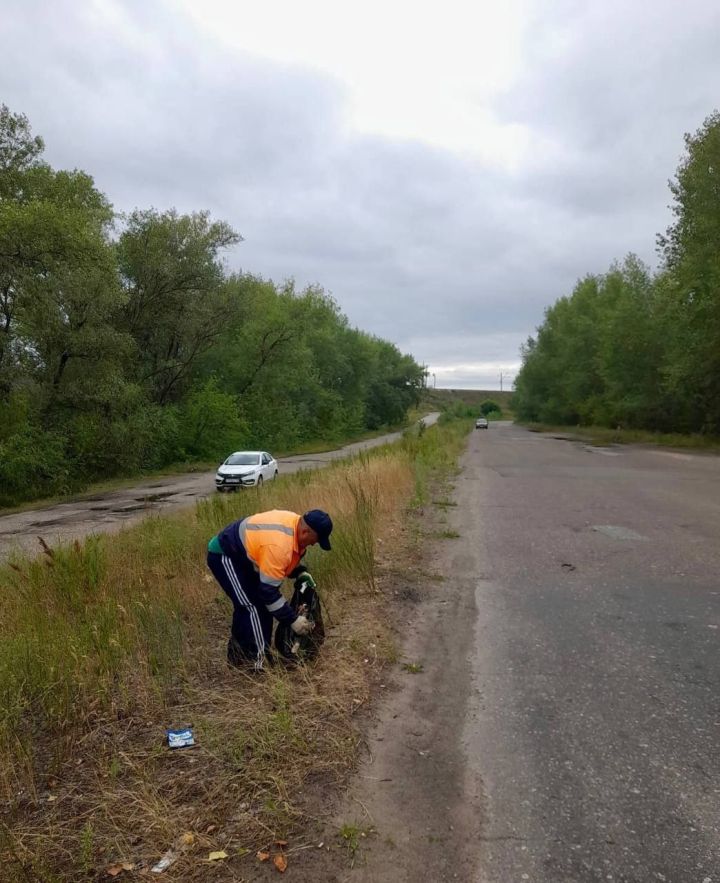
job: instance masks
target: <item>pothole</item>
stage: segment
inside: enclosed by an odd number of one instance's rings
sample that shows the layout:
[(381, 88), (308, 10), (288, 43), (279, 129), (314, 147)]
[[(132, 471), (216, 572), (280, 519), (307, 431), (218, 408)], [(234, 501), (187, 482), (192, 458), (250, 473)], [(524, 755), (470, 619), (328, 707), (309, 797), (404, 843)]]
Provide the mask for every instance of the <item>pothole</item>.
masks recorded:
[(599, 532), (611, 538), (621, 540), (637, 540), (644, 541), (648, 538), (627, 527), (612, 525), (593, 525), (592, 530)]
[(152, 494), (148, 494), (141, 497), (136, 497), (135, 500), (142, 503), (154, 502), (158, 502), (163, 500), (173, 495), (174, 491), (165, 491), (167, 492)]

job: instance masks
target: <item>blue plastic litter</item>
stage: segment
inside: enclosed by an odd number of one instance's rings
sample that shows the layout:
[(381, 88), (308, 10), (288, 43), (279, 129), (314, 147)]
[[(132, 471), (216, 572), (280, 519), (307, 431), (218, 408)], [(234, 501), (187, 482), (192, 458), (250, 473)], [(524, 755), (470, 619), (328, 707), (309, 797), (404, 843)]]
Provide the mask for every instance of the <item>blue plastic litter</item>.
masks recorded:
[(169, 748), (173, 749), (191, 746), (196, 744), (194, 738), (191, 728), (183, 728), (185, 729), (173, 730), (167, 730), (167, 735)]

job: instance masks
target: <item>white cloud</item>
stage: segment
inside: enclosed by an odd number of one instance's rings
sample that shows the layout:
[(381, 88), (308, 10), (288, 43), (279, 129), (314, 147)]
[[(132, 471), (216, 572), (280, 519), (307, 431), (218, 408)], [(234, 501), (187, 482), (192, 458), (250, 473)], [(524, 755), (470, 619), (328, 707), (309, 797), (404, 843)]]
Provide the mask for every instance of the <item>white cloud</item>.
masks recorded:
[(514, 381), (520, 366), (519, 361), (509, 367), (505, 364), (489, 362), (479, 362), (475, 363), (447, 366), (429, 366), (429, 385), (437, 388), (452, 389), (477, 389), (510, 391), (513, 387)]
[(501, 120), (492, 106), (496, 96), (513, 86), (521, 69), (521, 54), (528, 25), (527, 0), (506, 0), (504, 4), (449, 0), (440, 7), (419, 5), (413, 0), (371, 0), (359, 5), (339, 4), (330, 0), (309, 0), (301, 5), (291, 0), (253, 6), (228, 0), (209, 0), (200, 7), (192, 0), (184, 0), (185, 8), (198, 27), (229, 48), (323, 72), (342, 82), (347, 90), (344, 121), (351, 131), (397, 139), (414, 139), (479, 159), (489, 166), (516, 170), (537, 148), (533, 133), (523, 124)]
[(204, 208), (231, 222), (247, 239), (229, 257), (232, 265), (279, 280), (292, 275), (300, 285), (318, 281), (331, 291), (354, 324), (393, 341), (435, 370), (438, 385), (488, 385), (501, 369), (517, 366), (519, 346), (542, 319), (543, 310), (587, 272), (601, 272), (631, 249), (652, 262), (655, 233), (667, 225), (667, 186), (682, 149), (682, 133), (697, 128), (716, 102), (720, 70), (720, 9), (712, 1), (582, 4), (565, 0), (512, 0), (503, 4), (454, 0), (428, 8), (405, 0), (356, 3), (278, 0), (270, 4), (208, 0), (95, 0), (90, 3), (5, 0), (0, 32), (4, 52), (2, 101), (28, 114), (35, 130), (46, 138), (51, 163), (90, 171), (118, 208), (176, 206), (182, 211)]

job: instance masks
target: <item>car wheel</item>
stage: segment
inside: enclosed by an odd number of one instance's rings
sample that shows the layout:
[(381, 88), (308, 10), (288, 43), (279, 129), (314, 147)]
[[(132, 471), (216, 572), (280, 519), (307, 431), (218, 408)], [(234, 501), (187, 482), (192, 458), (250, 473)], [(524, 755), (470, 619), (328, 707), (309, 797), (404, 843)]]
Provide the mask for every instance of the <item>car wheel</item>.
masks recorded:
[(258, 488), (262, 487), (263, 483), (263, 476), (261, 475), (259, 475), (257, 481), (256, 485)]
[(277, 479), (279, 473), (277, 469), (276, 469), (273, 476), (274, 480)]

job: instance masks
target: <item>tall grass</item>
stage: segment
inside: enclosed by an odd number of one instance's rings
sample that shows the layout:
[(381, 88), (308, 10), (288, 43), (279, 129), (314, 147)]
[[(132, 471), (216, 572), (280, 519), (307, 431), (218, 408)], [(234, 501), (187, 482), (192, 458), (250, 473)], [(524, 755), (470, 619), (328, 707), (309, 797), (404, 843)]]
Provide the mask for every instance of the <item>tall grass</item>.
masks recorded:
[[(377, 596), (378, 541), (399, 544), (409, 509), (427, 499), (430, 476), (451, 473), (468, 429), (461, 421), (406, 435), (399, 444), (381, 447), (318, 472), (300, 473), (246, 493), (212, 496), (181, 515), (152, 517), (115, 535), (105, 535), (42, 551), (36, 559), (17, 558), (0, 568), (0, 800), (13, 809), (17, 824), (2, 835), (22, 858), (18, 879), (51, 879), (50, 865), (66, 868), (58, 879), (76, 881), (93, 878), (90, 858), (103, 832), (123, 844), (142, 817), (148, 843), (157, 850), (174, 831), (173, 812), (182, 819), (187, 796), (184, 780), (168, 780), (161, 740), (164, 724), (196, 721), (208, 765), (219, 781), (201, 786), (219, 806), (239, 794), (261, 796), (274, 807), (255, 814), (248, 830), (256, 832), (264, 817), (282, 816), (289, 826), (296, 813), (287, 788), (299, 786), (311, 765), (333, 771), (348, 763), (356, 748), (348, 717), (367, 696), (369, 667), (391, 653), (391, 638), (380, 620), (358, 615), (357, 595)], [(335, 521), (331, 554), (312, 548), (307, 557), (335, 628), (313, 674), (273, 672), (262, 683), (239, 681), (224, 669), (223, 651), (230, 619), (229, 606), (204, 566), (207, 539), (236, 517), (265, 509), (282, 508), (300, 512), (316, 507), (328, 510)], [(48, 781), (67, 778), (69, 769), (86, 782), (68, 791), (63, 823), (46, 819)], [(93, 843), (80, 821), (89, 801), (88, 790), (94, 794)], [(128, 819), (128, 805), (133, 807), (135, 822)], [(82, 813), (72, 801), (84, 801)]]
[(335, 554), (335, 564), (340, 570), (352, 573), (365, 585), (374, 591), (376, 590), (376, 563), (375, 559), (377, 520), (380, 509), (381, 493), (378, 473), (371, 468), (371, 460), (367, 454), (361, 454), (347, 472), (345, 480), (352, 501), (351, 522), (346, 529), (338, 530), (338, 539), (334, 546)]

